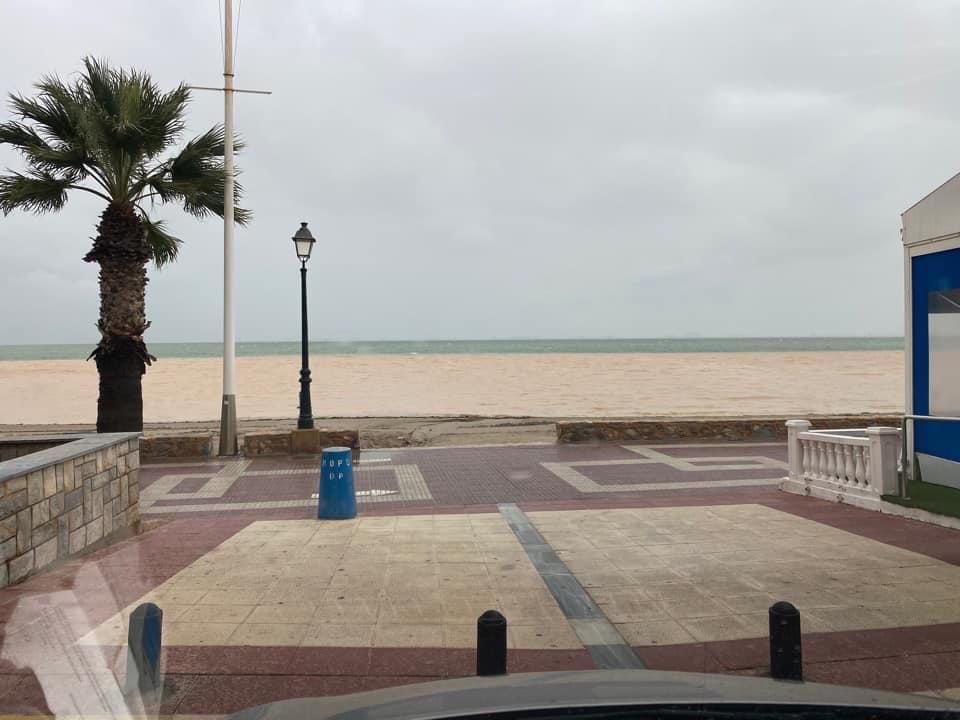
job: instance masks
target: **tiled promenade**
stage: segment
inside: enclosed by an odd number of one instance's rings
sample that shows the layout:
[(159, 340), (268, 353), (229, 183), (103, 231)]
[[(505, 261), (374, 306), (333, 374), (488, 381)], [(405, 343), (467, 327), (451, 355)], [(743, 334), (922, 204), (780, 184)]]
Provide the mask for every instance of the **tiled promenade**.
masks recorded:
[(766, 670), (767, 607), (777, 600), (790, 600), (803, 612), (805, 669), (812, 680), (899, 690), (951, 692), (960, 685), (960, 532), (778, 492), (775, 484), (785, 473), (786, 447), (776, 444), (685, 445), (523, 446), (365, 451), (355, 471), (360, 517), (351, 521), (316, 521), (318, 459), (246, 460), (145, 466), (141, 473), (141, 511), (150, 531), (0, 592), (0, 712), (11, 713), (95, 714), (132, 712), (121, 691), (128, 612), (150, 600), (163, 607), (165, 689), (161, 713), (218, 715), (279, 698), (332, 694), (473, 673), (476, 616), (496, 607), (508, 617), (511, 672), (620, 666), (756, 674)]

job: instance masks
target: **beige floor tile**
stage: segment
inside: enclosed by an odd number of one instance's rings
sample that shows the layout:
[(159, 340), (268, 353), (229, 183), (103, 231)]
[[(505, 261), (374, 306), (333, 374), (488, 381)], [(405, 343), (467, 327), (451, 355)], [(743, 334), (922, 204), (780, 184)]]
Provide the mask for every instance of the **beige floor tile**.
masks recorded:
[(313, 618), (314, 623), (330, 622), (340, 624), (352, 622), (363, 624), (376, 624), (380, 610), (380, 601), (377, 593), (371, 595), (357, 597), (347, 596), (336, 596), (332, 598), (328, 595), (317, 608)]
[(316, 613), (317, 606), (312, 604), (297, 603), (295, 604), (269, 604), (256, 606), (247, 618), (247, 622), (254, 624), (305, 624), (310, 622)]
[(256, 590), (211, 590), (198, 599), (196, 604), (201, 605), (254, 605), (258, 604), (266, 591), (266, 589), (258, 589)]
[[(843, 607), (841, 608), (824, 608), (816, 610), (815, 615), (837, 630), (866, 629), (875, 629), (887, 627), (891, 627), (892, 620), (882, 614), (879, 610), (860, 607)], [(803, 628), (803, 618), (801, 614), (801, 625)]]
[(706, 617), (713, 617), (730, 615), (730, 610), (722, 603), (700, 592), (694, 592), (681, 597), (661, 598), (660, 602), (668, 614), (675, 619)]
[(274, 623), (262, 624), (245, 622), (239, 625), (229, 639), (229, 645), (268, 646), (297, 646), (301, 645), (309, 627), (307, 624), (280, 624)]
[(665, 645), (691, 643), (695, 642), (695, 638), (679, 623), (673, 620), (661, 620), (635, 623), (620, 623), (616, 624), (617, 629), (627, 643), (633, 646)]
[(818, 611), (801, 613), (801, 629), (803, 633), (818, 633), (831, 632), (835, 631), (834, 626), (826, 620), (816, 614), (821, 610), (816, 610)]
[(185, 589), (181, 590), (166, 590), (162, 584), (155, 590), (149, 593), (139, 600), (137, 604), (148, 602), (154, 602), (162, 607), (165, 604), (190, 605), (197, 603), (208, 591), (204, 589), (189, 590)]
[(406, 647), (429, 648), (442, 648), (444, 640), (442, 626), (438, 624), (428, 625), (380, 624), (375, 627), (374, 642), (375, 647)]
[(372, 646), (375, 626), (363, 624), (336, 624), (324, 623), (319, 625), (312, 625), (307, 628), (301, 644), (305, 646), (354, 647), (367, 647)]
[(475, 623), (476, 619), (484, 612), (490, 609), (496, 609), (498, 605), (496, 598), (492, 592), (479, 591), (471, 594), (455, 593), (446, 593), (441, 596), (442, 616), (444, 624), (466, 624)]
[(471, 624), (446, 624), (442, 626), (443, 638), (444, 648), (462, 648), (471, 649), (476, 647), (477, 637), (477, 632), (476, 623)]
[(494, 587), (492, 580), (485, 574), (479, 578), (465, 576), (446, 578), (439, 578), (437, 587), (437, 591), (440, 596), (448, 594), (454, 594), (480, 587), (483, 588), (490, 587)]
[(909, 593), (912, 598), (917, 601), (923, 602), (943, 600), (956, 600), (958, 607), (958, 615), (960, 615), (960, 598), (958, 598), (957, 587), (954, 585), (939, 581), (929, 581), (925, 582), (916, 582), (906, 585), (909, 589)]
[(531, 592), (546, 589), (543, 581), (535, 571), (518, 571), (500, 572), (489, 568), (489, 581), (498, 593), (514, 591)]
[(420, 564), (434, 563), (437, 559), (432, 549), (425, 551), (391, 551), (390, 556), (391, 562), (415, 563)]
[(619, 597), (615, 596), (607, 603), (597, 603), (609, 620), (614, 623), (628, 623), (659, 620), (667, 620), (671, 618), (664, 605), (656, 601), (633, 595), (624, 595)]
[(617, 557), (610, 558), (610, 562), (619, 569), (628, 571), (670, 567), (669, 561), (661, 557), (651, 554)]
[[(244, 621), (250, 614), (255, 606), (251, 605), (211, 605), (202, 604), (192, 606), (184, 610), (176, 620), (186, 622), (239, 623)], [(166, 607), (163, 614), (166, 620), (167, 612)]]
[(379, 619), (380, 624), (402, 625), (438, 624), (443, 622), (444, 612), (443, 606), (439, 600), (434, 599), (429, 601), (406, 603), (401, 603), (385, 601), (381, 608)]
[(960, 618), (960, 599), (952, 601), (914, 602), (910, 604), (880, 607), (873, 610), (887, 619), (896, 626), (932, 625), (950, 622), (957, 622)]
[(766, 636), (769, 632), (769, 622), (767, 614), (749, 614), (745, 615), (731, 615), (716, 617), (689, 618), (678, 621), (697, 641), (707, 642), (712, 641), (740, 639)]
[(576, 577), (580, 584), (585, 588), (619, 586), (625, 586), (633, 583), (629, 575), (615, 568), (608, 569), (597, 569), (577, 572)]
[(673, 581), (660, 583), (650, 583), (640, 586), (644, 593), (651, 598), (666, 601), (686, 597), (699, 591), (698, 585), (685, 578), (681, 579), (675, 578)]
[(169, 646), (180, 645), (224, 645), (229, 637), (238, 628), (238, 623), (190, 622), (165, 622), (163, 626), (163, 644)]
[(378, 590), (385, 585), (385, 578), (384, 574), (355, 574), (337, 573), (332, 579), (327, 588), (342, 588), (346, 589), (357, 588), (364, 588), (370, 590)]
[(580, 649), (582, 645), (576, 635), (571, 629), (568, 623), (553, 623), (548, 626), (534, 625), (510, 624), (507, 631), (512, 637), (514, 647), (518, 649)]
[(765, 593), (755, 593), (743, 595), (732, 595), (718, 594), (714, 593), (713, 597), (718, 600), (734, 614), (738, 614), (755, 613), (767, 611), (776, 601), (773, 595)]
[(631, 584), (643, 587), (668, 583), (684, 582), (688, 579), (670, 567), (663, 567), (661, 568), (647, 568), (626, 570), (626, 573), (631, 580)]

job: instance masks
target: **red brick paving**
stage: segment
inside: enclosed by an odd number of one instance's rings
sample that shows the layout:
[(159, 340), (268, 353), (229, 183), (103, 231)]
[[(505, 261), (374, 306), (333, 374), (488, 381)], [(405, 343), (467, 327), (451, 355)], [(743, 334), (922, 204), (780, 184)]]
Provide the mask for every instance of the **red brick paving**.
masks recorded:
[[(824, 633), (808, 633), (803, 636), (803, 651), (805, 678), (810, 681), (909, 692), (960, 686), (960, 624), (945, 624), (933, 626)], [(742, 640), (634, 648), (650, 669), (692, 672), (736, 672), (748, 674), (765, 674), (769, 666), (769, 645), (766, 637)]]
[(749, 479), (775, 479), (784, 475), (785, 471), (774, 468), (757, 467), (756, 469), (687, 471), (660, 464), (641, 464), (639, 465), (580, 466), (574, 468), (581, 474), (601, 485), (695, 482), (707, 485), (716, 481)]
[[(364, 459), (390, 457), (389, 465), (416, 464), (433, 496), (433, 501), (404, 501), (377, 503), (376, 507), (458, 507), (507, 502), (547, 502), (559, 500), (581, 500), (593, 497), (577, 490), (540, 465), (544, 462), (575, 462), (595, 460), (641, 460), (642, 456), (615, 445), (560, 445), (556, 446), (511, 446), (487, 448), (409, 449), (363, 453), (354, 473), (356, 490), (397, 489), (396, 482), (386, 463), (363, 466)], [(305, 499), (317, 491), (319, 459), (256, 458), (247, 471), (290, 470), (317, 470), (315, 475), (241, 476), (221, 498), (196, 499), (188, 497), (158, 501), (156, 508), (184, 503), (194, 505), (275, 500)], [(774, 478), (786, 472), (775, 468), (736, 470), (718, 469), (684, 472), (660, 463), (578, 467), (578, 471), (602, 484), (637, 484), (653, 482), (698, 482), (707, 486), (715, 480)], [(744, 445), (713, 448), (684, 447), (656, 449), (661, 453), (677, 457), (728, 457), (734, 455), (749, 455), (785, 460), (785, 446)], [(150, 465), (141, 469), (141, 482), (147, 486), (163, 475), (173, 472), (198, 473), (200, 468), (171, 470), (161, 465)], [(271, 510), (286, 517), (311, 517), (310, 510)], [(203, 482), (189, 479), (181, 482), (173, 492), (186, 492), (187, 487), (195, 489)], [(211, 474), (221, 466), (211, 463)]]

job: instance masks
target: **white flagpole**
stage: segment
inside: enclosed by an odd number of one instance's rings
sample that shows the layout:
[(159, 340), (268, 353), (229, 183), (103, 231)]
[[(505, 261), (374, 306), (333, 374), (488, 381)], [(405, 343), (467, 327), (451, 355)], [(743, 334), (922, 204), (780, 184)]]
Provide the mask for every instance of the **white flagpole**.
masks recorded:
[(233, 146), (234, 126), (233, 57), (233, 33), (232, 0), (224, 0), (224, 120), (225, 138), (224, 159), (225, 179), (224, 202), (224, 278), (223, 287), (224, 295), (223, 318), (223, 393), (220, 428), (219, 454), (231, 456), (238, 453), (235, 371), (235, 341), (236, 315), (234, 301), (235, 278), (234, 273), (234, 151)]

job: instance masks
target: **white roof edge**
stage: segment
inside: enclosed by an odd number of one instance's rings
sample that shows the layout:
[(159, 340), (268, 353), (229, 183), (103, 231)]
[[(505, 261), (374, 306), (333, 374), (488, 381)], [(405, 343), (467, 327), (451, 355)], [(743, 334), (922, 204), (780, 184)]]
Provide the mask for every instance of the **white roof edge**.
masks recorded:
[(905, 214), (919, 205), (931, 196), (933, 195), (956, 178), (960, 177), (960, 172), (958, 172), (927, 193), (903, 211), (901, 213), (901, 217)]

